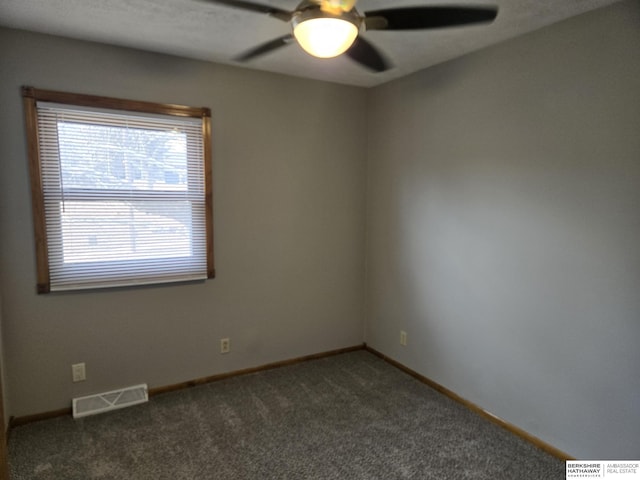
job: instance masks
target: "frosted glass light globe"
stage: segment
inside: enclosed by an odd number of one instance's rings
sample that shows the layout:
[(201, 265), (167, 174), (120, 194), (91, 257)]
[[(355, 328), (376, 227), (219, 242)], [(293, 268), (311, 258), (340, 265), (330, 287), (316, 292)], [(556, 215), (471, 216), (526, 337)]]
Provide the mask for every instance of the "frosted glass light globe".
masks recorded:
[(354, 42), (358, 34), (358, 28), (351, 22), (338, 18), (324, 18), (313, 18), (300, 22), (294, 28), (294, 36), (303, 49), (308, 53), (319, 58), (330, 58), (335, 57), (345, 52)]

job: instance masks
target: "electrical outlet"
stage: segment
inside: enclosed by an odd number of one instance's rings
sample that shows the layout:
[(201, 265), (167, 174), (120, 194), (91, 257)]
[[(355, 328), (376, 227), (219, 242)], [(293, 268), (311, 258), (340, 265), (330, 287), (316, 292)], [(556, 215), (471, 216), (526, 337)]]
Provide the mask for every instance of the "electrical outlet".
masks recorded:
[(228, 338), (224, 338), (220, 340), (220, 353), (222, 354), (229, 353), (230, 351), (230, 339)]
[(70, 367), (72, 367), (72, 378), (73, 382), (78, 382), (87, 380), (86, 379), (86, 374), (85, 363), (80, 363), (78, 364), (74, 364)]
[(407, 335), (406, 331), (400, 331), (400, 343), (402, 346), (406, 346), (407, 344)]

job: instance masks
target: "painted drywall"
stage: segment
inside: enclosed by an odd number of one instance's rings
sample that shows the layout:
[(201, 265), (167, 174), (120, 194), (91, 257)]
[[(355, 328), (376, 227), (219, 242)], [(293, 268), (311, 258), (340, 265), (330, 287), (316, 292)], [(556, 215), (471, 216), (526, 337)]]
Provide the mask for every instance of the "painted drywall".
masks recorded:
[[(367, 343), (480, 406), (576, 457), (606, 459), (640, 458), (640, 248), (640, 2), (627, 1), (570, 20), (371, 90), (368, 97), (369, 121), (367, 228)], [(408, 346), (399, 345), (399, 330), (408, 332)]]
[(2, 297), (0, 293), (0, 424), (2, 428), (0, 431), (0, 479), (4, 479), (9, 480), (7, 446), (6, 441), (7, 437), (6, 433), (9, 428), (9, 423), (8, 406), (5, 392), (7, 391), (3, 387), (5, 380), (4, 357), (4, 352), (2, 336)]
[[(145, 382), (154, 387), (359, 344), (363, 336), (365, 155), (365, 92), (360, 89), (131, 50), (5, 29), (0, 31), (0, 220), (3, 250), (0, 254), (8, 392), (12, 415), (21, 416), (68, 407), (72, 397)], [(21, 91), (22, 84), (39, 88), (212, 108), (216, 278), (202, 283), (59, 294), (37, 295), (30, 197)], [(70, 365), (86, 361), (88, 381), (72, 384)], [(231, 353), (221, 356), (219, 340), (225, 336), (231, 338)]]
[(4, 364), (5, 366), (4, 353), (3, 331), (2, 312), (3, 309), (2, 304), (2, 297), (0, 293), (0, 394), (2, 402), (2, 410), (0, 414), (3, 421), (0, 424), (2, 424), (5, 432), (8, 428), (9, 422), (9, 411), (8, 402), (4, 385), (6, 382)]

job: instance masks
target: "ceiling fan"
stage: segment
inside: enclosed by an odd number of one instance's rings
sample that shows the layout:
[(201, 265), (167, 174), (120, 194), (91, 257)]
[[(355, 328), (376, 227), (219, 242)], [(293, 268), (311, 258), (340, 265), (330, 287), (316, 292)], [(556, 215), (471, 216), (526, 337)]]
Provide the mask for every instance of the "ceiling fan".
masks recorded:
[(343, 53), (359, 64), (378, 73), (387, 70), (392, 67), (379, 50), (359, 34), (371, 30), (422, 30), (492, 22), (497, 17), (498, 8), (493, 6), (426, 6), (391, 8), (360, 13), (355, 7), (356, 0), (302, 0), (295, 10), (289, 11), (268, 5), (241, 0), (205, 0), (211, 3), (264, 14), (291, 24), (292, 32), (264, 43), (236, 57), (237, 61), (244, 62), (297, 41), (307, 53), (320, 58), (331, 58)]

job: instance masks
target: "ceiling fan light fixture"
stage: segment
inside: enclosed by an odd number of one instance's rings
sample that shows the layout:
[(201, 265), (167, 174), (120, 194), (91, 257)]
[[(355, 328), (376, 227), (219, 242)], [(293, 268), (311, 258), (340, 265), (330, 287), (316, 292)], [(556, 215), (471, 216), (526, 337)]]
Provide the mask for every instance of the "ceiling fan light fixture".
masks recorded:
[(359, 17), (347, 14), (336, 16), (317, 10), (307, 11), (293, 19), (293, 33), (300, 46), (308, 53), (319, 58), (332, 58), (344, 53), (354, 43), (359, 31)]

